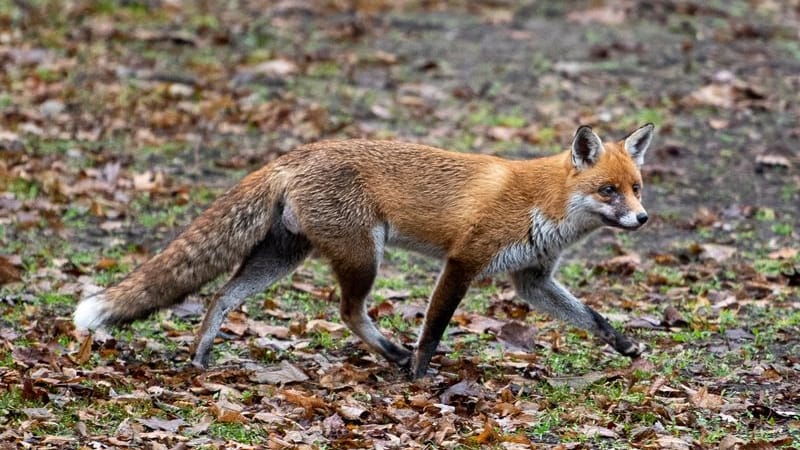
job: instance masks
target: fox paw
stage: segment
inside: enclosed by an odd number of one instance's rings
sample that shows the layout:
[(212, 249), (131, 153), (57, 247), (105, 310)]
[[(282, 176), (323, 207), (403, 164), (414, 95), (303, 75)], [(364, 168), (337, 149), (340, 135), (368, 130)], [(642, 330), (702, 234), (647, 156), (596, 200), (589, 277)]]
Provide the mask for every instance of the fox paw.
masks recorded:
[(618, 342), (618, 345), (614, 347), (619, 353), (625, 356), (632, 358), (637, 358), (643, 353), (648, 350), (647, 346), (644, 344), (629, 340), (622, 342)]

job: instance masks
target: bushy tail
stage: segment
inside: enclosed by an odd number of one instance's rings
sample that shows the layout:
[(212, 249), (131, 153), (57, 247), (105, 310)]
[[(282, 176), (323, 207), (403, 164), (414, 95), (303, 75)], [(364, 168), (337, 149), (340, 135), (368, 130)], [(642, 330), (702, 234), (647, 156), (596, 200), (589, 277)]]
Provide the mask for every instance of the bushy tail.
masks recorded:
[(141, 265), (118, 284), (81, 301), (74, 312), (74, 321), (77, 328), (92, 329), (109, 324), (120, 324), (146, 317), (155, 311), (178, 303), (187, 295), (199, 289), (202, 285), (229, 270), (246, 258), (251, 250), (266, 236), (274, 220), (275, 206), (283, 192), (283, 187), (271, 167), (267, 166), (253, 173), (218, 199), (160, 253)]

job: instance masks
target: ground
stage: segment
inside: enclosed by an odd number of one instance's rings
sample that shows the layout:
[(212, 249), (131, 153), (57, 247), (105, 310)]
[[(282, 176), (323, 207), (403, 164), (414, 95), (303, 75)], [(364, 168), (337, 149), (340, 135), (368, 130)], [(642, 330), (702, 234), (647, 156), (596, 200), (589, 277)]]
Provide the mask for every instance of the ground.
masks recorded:
[[(630, 448), (775, 448), (800, 446), (800, 172), (799, 139), (800, 7), (796, 1), (531, 2), (403, 1), (237, 2), (0, 0), (0, 336), (0, 441), (10, 448)], [(458, 150), (527, 159), (565, 149), (579, 124), (591, 124), (602, 138), (618, 139), (646, 121), (655, 123), (658, 135), (644, 165), (645, 203), (652, 221), (638, 233), (598, 231), (565, 255), (558, 277), (573, 292), (650, 348), (635, 362), (618, 355), (587, 334), (529, 310), (502, 276), (476, 282), (450, 326), (428, 378), (410, 383), (403, 372), (369, 353), (339, 322), (334, 283), (324, 262), (313, 257), (295, 274), (231, 314), (207, 372), (188, 368), (192, 336), (220, 279), (178, 307), (128, 327), (87, 334), (74, 330), (69, 317), (78, 298), (114, 283), (159, 249), (218, 195), (247, 173), (299, 144), (326, 138), (364, 137), (408, 140)], [(412, 345), (440, 263), (395, 249), (387, 253), (370, 312), (388, 336)]]

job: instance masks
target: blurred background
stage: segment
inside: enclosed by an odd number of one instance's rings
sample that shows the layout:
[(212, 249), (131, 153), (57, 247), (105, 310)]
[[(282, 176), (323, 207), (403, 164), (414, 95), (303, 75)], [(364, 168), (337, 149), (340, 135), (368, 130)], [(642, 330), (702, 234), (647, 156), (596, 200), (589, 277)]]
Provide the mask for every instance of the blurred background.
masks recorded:
[(248, 171), (306, 141), (353, 137), (408, 140), (456, 150), (525, 159), (565, 149), (579, 124), (592, 124), (604, 139), (620, 139), (640, 124), (654, 122), (659, 132), (645, 167), (646, 203), (655, 220), (633, 240), (657, 246), (690, 235), (738, 246), (778, 245), (797, 238), (800, 195), (797, 167), (800, 67), (799, 5), (796, 1), (655, 2), (367, 1), (42, 1), (0, 1), (0, 146), (3, 158), (1, 185), (6, 192), (0, 205), (8, 234), (33, 227), (45, 236), (71, 220), (85, 220), (153, 241), (131, 222), (149, 202), (172, 201), (183, 224), (182, 202), (201, 203)]

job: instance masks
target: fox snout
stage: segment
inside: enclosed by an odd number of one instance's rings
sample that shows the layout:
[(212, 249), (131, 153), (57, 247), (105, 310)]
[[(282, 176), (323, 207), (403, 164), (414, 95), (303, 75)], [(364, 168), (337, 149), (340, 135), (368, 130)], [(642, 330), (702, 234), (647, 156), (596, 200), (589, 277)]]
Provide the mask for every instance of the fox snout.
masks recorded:
[(648, 221), (649, 217), (645, 210), (638, 211), (629, 211), (623, 215), (618, 216), (616, 226), (622, 228), (634, 230), (639, 228), (645, 224)]

